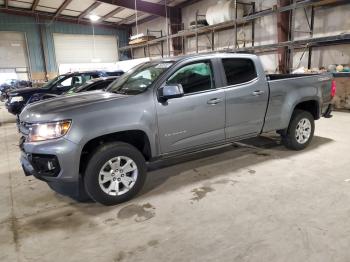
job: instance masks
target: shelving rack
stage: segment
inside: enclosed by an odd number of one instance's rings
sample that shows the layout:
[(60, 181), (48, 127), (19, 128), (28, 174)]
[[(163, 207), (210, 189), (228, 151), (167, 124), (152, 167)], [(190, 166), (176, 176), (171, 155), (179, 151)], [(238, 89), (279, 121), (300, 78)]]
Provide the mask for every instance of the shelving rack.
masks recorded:
[[(308, 67), (311, 67), (312, 48), (315, 47), (350, 43), (350, 34), (346, 34), (323, 37), (313, 37), (314, 19), (316, 8), (323, 6), (334, 6), (350, 4), (350, 0), (294, 0), (292, 4), (281, 7), (274, 6), (265, 10), (257, 12), (255, 10), (255, 2), (247, 3), (243, 3), (235, 0), (235, 6), (240, 4), (249, 5), (252, 7), (252, 12), (241, 18), (237, 18), (237, 12), (235, 19), (222, 23), (213, 25), (198, 27), (186, 30), (179, 31), (178, 33), (159, 37), (143, 44), (120, 47), (119, 52), (131, 51), (136, 48), (147, 47), (149, 51), (150, 46), (161, 44), (162, 46), (165, 41), (178, 37), (182, 37), (182, 54), (186, 54), (187, 52), (184, 44), (189, 37), (195, 37), (196, 41), (196, 52), (199, 52), (198, 47), (198, 37), (207, 34), (211, 34), (211, 50), (215, 51), (214, 33), (230, 29), (234, 29), (234, 38), (235, 40), (234, 51), (252, 51), (256, 53), (272, 52), (276, 51), (278, 47), (288, 47), (290, 54), (295, 50), (304, 49), (304, 53), (308, 49)], [(264, 45), (254, 45), (255, 21), (256, 19), (275, 14), (290, 11), (291, 11), (291, 20), (290, 27), (291, 35), (289, 41), (282, 42)], [(294, 40), (294, 23), (296, 10), (301, 8), (304, 9), (310, 31), (308, 32), (310, 37), (300, 40)], [(252, 31), (251, 47), (238, 47), (237, 38), (237, 28), (244, 26), (246, 26), (251, 23)], [(311, 7), (311, 14), (309, 19), (306, 10), (307, 7)], [(288, 62), (290, 69), (293, 64), (292, 57)], [(199, 14), (196, 12), (196, 25)], [(160, 55), (163, 57), (163, 51)]]

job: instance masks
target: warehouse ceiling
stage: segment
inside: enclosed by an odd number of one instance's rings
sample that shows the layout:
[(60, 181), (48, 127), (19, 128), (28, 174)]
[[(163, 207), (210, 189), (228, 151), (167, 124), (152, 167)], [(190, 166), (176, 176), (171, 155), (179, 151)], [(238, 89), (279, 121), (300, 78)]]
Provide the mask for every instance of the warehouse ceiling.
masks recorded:
[[(99, 1), (93, 0), (0, 0), (0, 10), (1, 12), (36, 16), (40, 18), (50, 19), (54, 21), (87, 22), (91, 23), (90, 16), (93, 15), (99, 20), (96, 23), (115, 26), (129, 26), (135, 24), (136, 19), (135, 8), (135, 0), (103, 0)], [(146, 21), (158, 16), (165, 16), (171, 14), (171, 11), (186, 0), (137, 0), (136, 6), (138, 11), (137, 14), (138, 21)], [(165, 10), (167, 5), (167, 13)]]

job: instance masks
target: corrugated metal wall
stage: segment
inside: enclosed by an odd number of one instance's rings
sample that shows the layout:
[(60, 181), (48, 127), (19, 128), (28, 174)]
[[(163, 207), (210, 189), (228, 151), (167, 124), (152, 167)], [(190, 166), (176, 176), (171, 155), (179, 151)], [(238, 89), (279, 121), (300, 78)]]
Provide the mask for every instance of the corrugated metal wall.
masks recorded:
[[(42, 73), (45, 71), (40, 40), (40, 26), (33, 17), (20, 16), (0, 13), (0, 31), (12, 31), (23, 32), (26, 34), (29, 56), (31, 70), (33, 75), (37, 73)], [(53, 33), (76, 34), (92, 34), (92, 26), (60, 22), (49, 23), (49, 21), (39, 21), (42, 25), (42, 29), (46, 54), (47, 64), (47, 70), (49, 74), (57, 72), (53, 39)], [(100, 35), (115, 35), (118, 39), (119, 45), (122, 46), (126, 45), (128, 40), (128, 34), (127, 30), (121, 30), (103, 27), (99, 26), (95, 26), (95, 34)]]
[(33, 72), (43, 72), (43, 59), (42, 54), (40, 48), (40, 40), (39, 27), (35, 25), (35, 21), (33, 18), (29, 17), (20, 16), (16, 16), (0, 13), (0, 31), (7, 31), (24, 32), (26, 36), (29, 55), (30, 67)]

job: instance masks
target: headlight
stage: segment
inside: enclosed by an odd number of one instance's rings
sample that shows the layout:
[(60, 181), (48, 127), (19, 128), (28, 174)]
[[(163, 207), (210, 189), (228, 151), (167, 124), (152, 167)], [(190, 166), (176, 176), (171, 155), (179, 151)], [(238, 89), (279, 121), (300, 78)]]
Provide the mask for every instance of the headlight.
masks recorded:
[(29, 141), (32, 142), (42, 141), (47, 140), (59, 138), (65, 135), (66, 135), (70, 128), (71, 124), (71, 120), (66, 120), (62, 121), (54, 122), (47, 123), (35, 124), (30, 127), (29, 134)]
[(12, 97), (10, 102), (12, 103), (13, 102), (20, 102), (24, 100), (22, 96), (16, 96)]

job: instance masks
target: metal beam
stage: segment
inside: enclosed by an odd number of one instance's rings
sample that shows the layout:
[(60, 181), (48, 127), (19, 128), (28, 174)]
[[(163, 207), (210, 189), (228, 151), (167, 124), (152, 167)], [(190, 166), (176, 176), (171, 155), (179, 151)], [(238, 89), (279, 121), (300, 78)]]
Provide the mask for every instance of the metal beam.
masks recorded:
[(174, 7), (180, 8), (183, 8), (188, 6), (191, 5), (192, 5), (198, 2), (203, 1), (201, 0), (187, 0), (189, 1), (185, 1), (181, 3), (180, 3)]
[(32, 5), (31, 10), (34, 11), (35, 11), (36, 7), (37, 7), (40, 0), (35, 0)]
[(55, 14), (53, 19), (57, 18), (62, 12), (62, 11), (66, 9), (67, 7), (73, 0), (65, 0), (62, 4), (58, 9)]
[(112, 17), (117, 14), (126, 9), (122, 7), (118, 7), (112, 11), (104, 16), (103, 16), (101, 20), (105, 20)]
[[(170, 30), (171, 30), (170, 34), (176, 34), (183, 29), (182, 26), (182, 20), (181, 9), (176, 9), (176, 12), (174, 12), (169, 15), (170, 25)], [(172, 46), (174, 51), (174, 55), (177, 55), (182, 53), (183, 46), (182, 45), (182, 38), (180, 37), (176, 37), (172, 39)], [(196, 15), (196, 23), (198, 17)], [(167, 31), (166, 34), (168, 33)], [(169, 49), (169, 44), (168, 47)]]
[[(289, 40), (292, 44), (294, 41), (295, 31), (295, 21), (296, 11), (295, 7), (292, 11), (291, 9), (290, 18), (291, 16), (290, 21), (289, 29), (290, 31)], [(289, 47), (288, 68), (288, 71), (286, 72), (290, 73), (293, 69), (294, 50), (294, 48), (293, 44)], [(295, 6), (297, 0), (293, 0), (293, 5)]]
[[(314, 21), (315, 11), (314, 7), (311, 7), (311, 11), (310, 24), (310, 35), (311, 39), (313, 37), (314, 25)], [(310, 46), (308, 50), (308, 69), (311, 69), (312, 63), (312, 46)]]
[(48, 78), (48, 62), (47, 51), (46, 38), (44, 37), (46, 28), (45, 28), (44, 24), (42, 24), (39, 17), (36, 17), (36, 20), (39, 26), (40, 43), (40, 47), (42, 55), (43, 62), (44, 68), (44, 74), (45, 74), (44, 78), (47, 82)]
[(83, 18), (95, 9), (101, 4), (100, 2), (96, 2), (91, 5), (78, 16), (78, 20), (82, 19)]
[[(151, 15), (151, 16), (145, 18), (138, 21), (138, 25), (139, 24), (145, 23), (151, 21), (159, 17), (160, 16), (155, 15)], [(161, 0), (161, 1), (157, 3), (164, 6), (165, 2), (165, 0)], [(169, 4), (175, 0), (167, 0), (167, 4)], [(136, 25), (135, 21), (134, 23), (130, 24), (130, 26), (134, 26)], [(180, 8), (177, 8), (177, 10), (180, 10)], [(174, 6), (177, 7), (179, 6)]]
[[(324, 46), (334, 45), (341, 44), (350, 44), (350, 34), (342, 34), (340, 35), (323, 37), (313, 38), (302, 39), (302, 40), (289, 41), (278, 43), (262, 45), (251, 47), (238, 48), (236, 51), (244, 51), (267, 52), (271, 52), (276, 50), (277, 48), (286, 46), (288, 47), (293, 45), (296, 49), (299, 48), (304, 48), (307, 46), (319, 47)], [(119, 47), (119, 51), (123, 51), (131, 49), (138, 48), (145, 46), (147, 44), (139, 44), (139, 45)], [(165, 41), (165, 36), (148, 42), (149, 45), (154, 45), (161, 41)]]
[[(292, 12), (288, 11), (287, 12), (277, 13), (277, 28), (278, 42), (285, 42), (289, 40), (290, 30), (290, 19), (291, 13)], [(279, 72), (283, 73), (287, 73), (288, 65), (288, 48), (284, 46), (279, 48), (278, 49), (278, 66)], [(290, 0), (278, 0), (278, 8), (286, 7), (287, 6), (291, 4)]]
[[(135, 19), (136, 19), (136, 15), (134, 14), (130, 16), (129, 16), (118, 22), (116, 23), (119, 25), (126, 23)], [(143, 15), (143, 14), (142, 12), (138, 12), (138, 17)]]
[[(165, 6), (160, 4), (148, 2), (141, 0), (136, 0), (137, 2), (137, 10), (143, 12), (159, 16), (165, 17), (166, 13)], [(131, 9), (135, 9), (135, 1), (125, 0), (98, 0), (99, 2), (106, 3), (123, 7)], [(177, 10), (179, 8), (171, 7), (167, 6), (167, 12), (170, 13), (175, 12), (176, 8)]]
[[(151, 15), (147, 17), (140, 20), (138, 20), (138, 24), (142, 24), (153, 20), (159, 17), (155, 15)], [(131, 26), (136, 26), (136, 22), (135, 22), (131, 24), (129, 25)]]
[[(0, 13), (5, 13), (9, 14), (25, 16), (34, 17), (38, 17), (44, 20), (48, 20), (50, 21), (53, 17), (54, 15), (49, 13), (41, 12), (34, 12), (29, 9), (28, 10), (22, 9), (11, 8), (11, 7), (7, 9), (3, 7), (4, 8), (0, 8)], [(68, 16), (64, 16), (60, 15), (54, 20), (59, 21), (71, 23), (78, 23), (86, 25), (91, 25), (91, 21), (84, 19), (79, 20), (76, 18)], [(101, 21), (96, 23), (96, 26), (109, 27), (109, 28), (120, 29), (127, 29), (130, 27), (128, 26), (116, 25), (115, 23), (103, 22)]]

